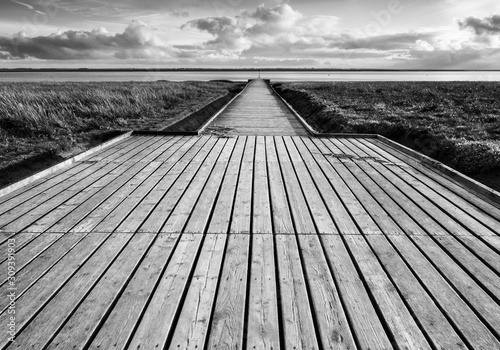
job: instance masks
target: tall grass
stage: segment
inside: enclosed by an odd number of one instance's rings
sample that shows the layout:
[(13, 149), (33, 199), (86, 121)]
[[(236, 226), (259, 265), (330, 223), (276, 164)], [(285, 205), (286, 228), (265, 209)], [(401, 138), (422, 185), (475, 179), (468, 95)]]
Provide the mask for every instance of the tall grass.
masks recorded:
[(495, 82), (329, 82), (327, 83), (290, 83), (278, 85), (278, 91), (320, 132), (331, 132), (377, 133), (406, 144), (467, 174), (486, 172), (500, 169), (500, 83)]
[(228, 82), (94, 82), (90, 83), (0, 83), (0, 168), (7, 161), (42, 151), (51, 150), (55, 151), (68, 150), (80, 144), (85, 144), (95, 135), (111, 129), (136, 129), (161, 127), (178, 117), (187, 111), (191, 111), (227, 93), (235, 84)]

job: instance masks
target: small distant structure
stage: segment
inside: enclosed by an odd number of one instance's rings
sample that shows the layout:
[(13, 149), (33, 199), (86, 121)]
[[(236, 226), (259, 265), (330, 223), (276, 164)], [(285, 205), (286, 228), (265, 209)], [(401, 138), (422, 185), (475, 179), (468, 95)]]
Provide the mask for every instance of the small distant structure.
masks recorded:
[(258, 78), (261, 79), (261, 69), (259, 69), (258, 72)]

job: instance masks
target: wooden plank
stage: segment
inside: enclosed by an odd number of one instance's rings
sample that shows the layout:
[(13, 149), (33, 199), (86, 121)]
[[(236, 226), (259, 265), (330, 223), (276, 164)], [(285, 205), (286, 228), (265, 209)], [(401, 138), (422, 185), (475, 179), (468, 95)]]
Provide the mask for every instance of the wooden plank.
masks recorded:
[[(89, 192), (94, 191), (95, 187), (104, 186), (118, 174), (132, 167), (134, 164), (118, 162), (112, 162), (105, 165), (97, 171), (91, 172), (91, 168), (87, 171), (81, 173), (72, 180), (68, 180), (64, 181), (64, 185), (58, 187), (57, 192), (43, 193), (35, 197), (31, 200), (0, 216), (0, 222), (4, 222), (2, 229), (14, 231), (19, 231), (26, 227), (34, 221), (49, 212), (75, 195), (85, 195)], [(142, 146), (130, 153), (126, 159), (130, 159), (136, 156), (140, 158), (147, 155), (146, 146)]]
[(123, 134), (74, 156), (58, 164), (19, 181), (4, 188), (0, 189), (0, 204), (4, 202), (7, 198), (5, 197), (13, 198), (10, 195), (15, 192), (14, 196), (22, 191), (25, 191), (27, 186), (31, 188), (45, 182), (47, 177), (50, 177), (54, 174), (58, 174), (64, 171), (76, 162), (90, 155), (98, 153), (130, 136), (130, 131)]
[[(201, 144), (196, 143), (196, 148), (190, 149), (182, 158), (162, 179), (141, 201), (137, 207), (124, 219), (123, 213), (114, 211), (112, 214), (121, 222), (116, 229), (115, 221), (110, 220), (108, 218), (95, 228), (94, 231), (107, 230), (115, 229), (119, 232), (135, 232), (149, 219), (153, 224), (152, 228), (158, 232), (165, 219), (168, 212), (182, 194), (183, 190), (195, 173), (216, 142), (215, 138), (210, 139), (204, 139)], [(143, 232), (148, 232), (146, 226)]]
[(246, 141), (246, 137), (238, 137), (237, 141), (221, 186), (220, 194), (215, 205), (215, 208), (208, 229), (208, 233), (225, 233), (229, 232), (229, 227), (232, 215), (233, 205), (235, 198), (241, 164)]
[[(17, 245), (17, 239), (15, 245), (15, 263), (16, 273), (19, 273), (31, 260), (36, 258), (58, 240), (62, 235), (60, 234), (44, 234), (36, 237), (27, 244), (23, 246)], [(0, 263), (0, 271), (8, 271), (8, 262), (7, 258)]]
[(500, 259), (497, 258), (500, 253), (500, 237), (494, 236), (481, 236), (482, 242), (473, 236), (454, 236), (463, 243), (463, 245), (469, 249), (474, 255), (478, 257), (493, 270), (500, 273)]
[(439, 349), (467, 349), (465, 344), (448, 321), (424, 287), (413, 274), (411, 269), (414, 264), (420, 264), (425, 262), (414, 260), (406, 262), (399, 256), (397, 251), (393, 248), (387, 240), (394, 240), (398, 242), (399, 249), (410, 250), (414, 250), (415, 248), (408, 239), (392, 236), (387, 237), (370, 235), (366, 239), (378, 257), (402, 296), (408, 304), (412, 314), (418, 321), (421, 327), (426, 334), (433, 347)]
[[(421, 219), (418, 216), (418, 212), (414, 214), (412, 211), (406, 212), (399, 206), (398, 202), (400, 202), (399, 198), (394, 199), (391, 197), (383, 190), (378, 186), (387, 182), (386, 180), (378, 176), (376, 171), (372, 168), (367, 166), (366, 162), (360, 161), (355, 162), (344, 162), (345, 166), (350, 170), (353, 175), (373, 198), (398, 225), (406, 234), (413, 235), (427, 235), (426, 231), (417, 224), (416, 220)], [(432, 222), (427, 216), (423, 217)]]
[[(111, 232), (117, 228), (123, 221), (135, 220), (137, 228), (148, 212), (141, 207), (146, 201), (150, 207), (156, 203), (152, 197), (156, 198), (160, 198), (169, 187), (164, 188), (165, 182), (169, 177), (170, 172), (175, 172), (177, 167), (188, 163), (192, 158), (201, 148), (207, 140), (203, 139), (190, 138), (188, 142), (184, 143), (167, 161), (163, 163), (153, 175), (122, 202), (112, 209), (100, 206), (97, 211), (93, 212), (71, 230), (77, 232), (87, 232), (91, 231), (102, 232)], [(128, 229), (122, 227), (117, 232), (135, 232), (134, 230)], [(136, 215), (129, 216), (133, 211)]]
[(276, 244), (278, 268), (281, 311), (282, 326), (283, 330), (284, 349), (319, 349), (319, 345), (316, 336), (316, 330), (313, 321), (313, 312), (311, 309), (299, 252), (295, 235), (276, 235)]
[(138, 271), (134, 275), (98, 331), (88, 348), (95, 349), (125, 349), (132, 336), (136, 326), (139, 322), (156, 287), (160, 281), (171, 257), (173, 251), (180, 236), (179, 234), (157, 234), (156, 240), (139, 267)]
[[(77, 209), (68, 216), (58, 222), (45, 231), (47, 232), (89, 232), (109, 214), (120, 205), (124, 202), (130, 202), (137, 197), (137, 192), (141, 191), (157, 181), (159, 176), (161, 176), (165, 170), (166, 162), (159, 162), (157, 158), (133, 176), (128, 182), (105, 198), (99, 195), (101, 201), (92, 208), (87, 209), (89, 205), (85, 204)], [(166, 153), (172, 155), (182, 144), (186, 140), (176, 139), (180, 142), (175, 143), (164, 152), (159, 157)]]
[[(68, 314), (72, 312), (75, 307), (90, 289), (124, 246), (130, 240), (131, 235), (118, 234), (112, 239), (106, 240), (88, 260), (78, 266), (78, 270), (67, 279), (61, 287), (54, 289), (54, 281), (50, 281), (49, 285), (40, 280), (26, 293), (19, 298), (18, 303), (24, 306), (16, 311), (17, 315), (16, 320), (18, 327), (18, 333), (15, 341), (10, 347), (21, 349), (25, 349), (27, 344), (36, 344), (41, 345), (50, 340)], [(47, 295), (52, 294), (46, 301), (41, 300), (40, 295)], [(0, 345), (5, 345), (5, 339), (1, 338)], [(72, 271), (67, 264), (65, 271)], [(44, 279), (51, 274), (44, 275)], [(39, 294), (33, 295), (38, 290)]]
[(269, 185), (268, 181), (267, 162), (265, 143), (265, 138), (259, 135), (256, 139), (254, 169), (254, 184), (253, 192), (252, 229), (253, 233), (273, 233)]
[[(380, 206), (374, 199), (360, 184), (359, 180), (349, 170), (349, 166), (353, 164), (351, 160), (346, 160), (342, 159), (337, 163), (335, 163), (335, 169), (345, 183), (356, 197), (358, 202), (364, 207), (374, 221), (384, 234), (403, 234), (403, 232), (390, 216)], [(326, 143), (327, 147), (328, 143)]]
[[(83, 295), (83, 279), (81, 277), (86, 267), (89, 273), (99, 269), (89, 261), (84, 267), (65, 287), (61, 292), (57, 294), (22, 334), (18, 341), (21, 345), (25, 339), (26, 345), (34, 339), (47, 341), (46, 349), (67, 349), (73, 346), (86, 344), (92, 337), (119, 295), (139, 265), (154, 239), (155, 235), (142, 234), (144, 235), (134, 235), (114, 261), (108, 257), (108, 262), (112, 261), (111, 266), (102, 272), (102, 274), (92, 287), (87, 295)], [(117, 236), (112, 236), (110, 240), (117, 240)], [(79, 303), (79, 292), (82, 296)], [(67, 314), (66, 319), (62, 318)]]
[(340, 294), (345, 306), (345, 311), (348, 316), (352, 328), (352, 332), (359, 345), (359, 349), (391, 349), (392, 345), (377, 314), (377, 313), (363, 282), (355, 266), (356, 261), (352, 259), (341, 237), (336, 235), (324, 235), (319, 236), (325, 251), (325, 256), (328, 262)]
[(67, 232), (75, 226), (84, 217), (97, 208), (102, 208), (105, 202), (111, 198), (125, 198), (160, 167), (162, 163), (158, 162), (156, 159), (169, 149), (177, 140), (167, 138), (158, 143), (158, 147), (139, 163), (137, 167), (130, 168), (129, 171), (118, 176), (107, 185), (99, 189), (87, 198), (85, 197), (81, 198), (76, 196), (58, 207), (50, 213), (27, 228), (25, 230), (39, 232), (42, 230), (46, 232)]
[(430, 349), (428, 342), (398, 293), (394, 285), (388, 277), (365, 240), (365, 237), (357, 235), (347, 236), (346, 234), (345, 239), (353, 256), (357, 263), (365, 281), (378, 307), (393, 341), (398, 348), (419, 349)]
[[(412, 187), (398, 177), (380, 164), (374, 163), (371, 165), (375, 168), (389, 180), (389, 182), (407, 196), (407, 200), (400, 200), (407, 205), (412, 202), (416, 204), (420, 210), (424, 212), (441, 226), (450, 234), (454, 236), (473, 252), (478, 255), (497, 271), (500, 271), (500, 263), (498, 259), (498, 252), (491, 248), (485, 243), (489, 243), (486, 239), (487, 237), (479, 236), (480, 240), (475, 237), (446, 213), (425, 198)], [(434, 235), (444, 234), (442, 230), (438, 229), (435, 231), (429, 227), (429, 222), (423, 221), (429, 229), (427, 234)]]
[(142, 162), (128, 169), (123, 173), (110, 179), (106, 178), (106, 180), (111, 180), (104, 186), (100, 188), (101, 181), (99, 181), (99, 187), (89, 188), (89, 191), (84, 190), (71, 198), (24, 229), (29, 232), (44, 232), (48, 231), (57, 232), (67, 232), (75, 225), (86, 215), (102, 204), (102, 202), (124, 189), (129, 190), (134, 187), (136, 182), (140, 181), (150, 175), (158, 168), (160, 164), (156, 162), (149, 163), (144, 167)]
[(427, 167), (437, 171), (442, 174), (444, 174), (447, 178), (469, 190), (496, 207), (500, 209), (500, 193), (486, 186), (481, 183), (470, 178), (447, 166), (411, 149), (378, 135), (377, 140), (387, 144), (392, 148), (398, 149), (401, 152), (408, 154), (417, 159), (427, 166)]
[[(468, 302), (470, 308), (474, 309), (479, 316), (483, 323), (488, 323), (496, 332), (497, 338), (500, 334), (500, 307), (496, 301), (484, 290), (477, 284), (471, 276), (449, 256), (429, 237), (414, 238), (416, 243), (441, 273), (449, 284), (454, 286), (457, 293)], [(498, 286), (500, 279), (497, 275), (492, 282)], [(473, 324), (473, 317), (469, 322)]]
[[(455, 239), (448, 236), (449, 234), (444, 231), (442, 227), (436, 225), (434, 222), (418, 216), (420, 208), (408, 205), (410, 203), (402, 193), (397, 193), (394, 186), (390, 185), (387, 181), (379, 176), (377, 176), (372, 173), (372, 177), (374, 182), (388, 191), (389, 194), (393, 193), (393, 198), (401, 197), (397, 204), (407, 208), (407, 212), (412, 214), (412, 218), (419, 221), (420, 224), (424, 226), (429, 235), (446, 235), (447, 237), (435, 238), (439, 241), (444, 243), (448, 252), (453, 252), (459, 262), (465, 260), (476, 278), (481, 280), (495, 290), (495, 283), (491, 284), (496, 278), (494, 273), (482, 262), (475, 257), (468, 251)], [(371, 192), (377, 186), (373, 183), (368, 182), (364, 185)], [(375, 191), (376, 200), (383, 200), (383, 195), (377, 195)], [(495, 261), (494, 256), (491, 251), (489, 261)], [(394, 219), (399, 222), (403, 219), (398, 217)], [(375, 167), (382, 167), (378, 164), (371, 164)], [(478, 246), (477, 242), (472, 242), (473, 245)], [(500, 267), (500, 261), (496, 260), (499, 264), (495, 267)], [(360, 164), (361, 168), (367, 165)]]
[[(137, 163), (132, 166), (123, 170), (123, 173), (119, 174), (108, 173), (103, 176), (93, 184), (76, 193), (72, 192), (60, 194), (56, 199), (57, 200), (66, 195), (64, 202), (55, 203), (48, 207), (41, 206), (26, 214), (21, 219), (23, 230), (30, 232), (44, 232), (56, 223), (67, 224), (67, 230), (64, 225), (61, 231), (56, 232), (65, 232), (72, 227), (72, 213), (78, 213), (77, 209), (81, 210), (85, 213), (87, 213), (97, 206), (101, 201), (109, 196), (126, 184), (136, 174), (144, 170), (143, 163)], [(157, 167), (157, 164), (148, 165), (147, 172)], [(65, 218), (69, 214), (69, 218)], [(70, 197), (71, 193), (74, 196)]]
[(482, 221), (488, 224), (490, 228), (495, 228), (499, 227), (500, 207), (492, 204), (480, 197), (472, 190), (468, 189), (445, 174), (429, 166), (416, 161), (415, 159), (401, 152), (395, 150), (378, 140), (372, 140), (373, 144), (366, 144), (384, 156), (402, 160), (412, 167), (405, 167), (406, 172), (416, 178), (428, 187), (440, 194), (451, 202), (456, 204), (462, 208), (466, 208), (465, 211), (472, 212)]
[[(17, 314), (18, 325), (21, 325), (23, 321), (32, 316), (46, 301), (50, 299), (52, 294), (63, 286), (72, 275), (81, 267), (106, 239), (107, 235), (94, 235), (90, 236), (86, 236), (80, 241), (81, 236), (70, 236), (68, 240), (62, 240), (50, 249), (44, 252), (29, 269), (23, 269), (17, 277), (16, 288), (17, 286), (17, 303), (22, 303), (23, 307)], [(0, 309), (3, 313), (0, 318), (6, 317), (5, 311), (9, 301), (7, 300), (0, 300)], [(1, 289), (7, 290), (6, 284)]]
[(359, 140), (365, 145), (375, 150), (382, 155), (387, 157), (391, 156), (397, 159), (405, 162), (414, 169), (430, 178), (423, 180), (443, 186), (465, 199), (470, 203), (481, 209), (483, 212), (487, 213), (493, 217), (500, 217), (500, 206), (495, 205), (485, 200), (469, 189), (458, 183), (453, 179), (424, 163), (419, 162), (410, 156), (391, 148), (390, 146), (378, 140), (374, 139), (375, 140)]
[[(177, 214), (178, 224), (171, 223), (168, 221), (162, 230), (174, 232), (178, 229), (191, 233), (204, 233), (208, 227), (207, 226), (219, 194), (219, 190), (226, 173), (226, 171), (236, 143), (236, 139), (229, 139), (216, 161), (214, 166), (202, 190), (200, 190), (202, 183), (198, 176), (193, 180), (197, 184), (194, 186), (190, 186), (189, 190), (185, 192), (185, 198), (196, 198), (197, 192), (200, 193), (195, 205), (186, 203), (180, 202), (176, 209), (180, 211), (184, 203), (184, 220), (179, 220), (181, 215)], [(172, 217), (177, 213), (174, 210)]]
[(280, 337), (278, 307), (278, 299), (276, 275), (275, 256), (274, 240), (272, 234), (252, 235), (252, 254), (250, 280), (249, 286), (247, 348), (254, 349), (263, 349), (267, 350), (280, 349)]
[(224, 127), (228, 126), (232, 127), (231, 134), (246, 135), (308, 135), (307, 131), (297, 118), (285, 105), (282, 101), (269, 87), (266, 83), (261, 80), (256, 80), (249, 83), (239, 97), (231, 102), (224, 111), (213, 120), (207, 130), (215, 130), (219, 127)]
[(250, 236), (247, 234), (228, 235), (225, 255), (222, 269), (219, 280), (220, 280), (217, 292), (216, 301), (211, 322), (211, 327), (208, 341), (207, 348), (212, 349), (243, 349), (244, 329), (244, 325), (246, 321), (245, 312), (245, 306), (247, 302), (247, 282), (249, 270), (249, 252)]
[(215, 301), (215, 294), (219, 278), (226, 241), (228, 236), (224, 234), (207, 234), (200, 254), (199, 261), (197, 265), (184, 302), (173, 332), (173, 336), (170, 342), (169, 349), (203, 349), (208, 337), (209, 327), (209, 321), (211, 317), (213, 305)]
[(329, 349), (352, 349), (356, 348), (355, 342), (348, 323), (344, 308), (334, 281), (331, 274), (320, 243), (318, 236), (297, 235), (304, 271), (304, 275), (306, 279), (310, 295), (313, 312), (317, 325), (317, 329), (321, 343), (322, 348)]
[(354, 151), (345, 145), (341, 140), (342, 139), (333, 138), (330, 138), (326, 139), (322, 139), (326, 144), (326, 140), (327, 141), (335, 147), (330, 149), (337, 154), (338, 150), (340, 150), (342, 154), (351, 157), (355, 159), (364, 156), (362, 155), (358, 155), (358, 153)]
[(324, 172), (305, 145), (302, 137), (293, 137), (292, 139), (303, 160), (305, 166), (309, 170), (310, 174), (313, 174), (312, 179), (316, 185), (325, 204), (338, 229), (339, 233), (344, 234), (359, 234), (359, 230), (332, 186), (329, 182)]
[[(149, 216), (139, 228), (139, 232), (160, 232), (164, 227), (165, 223), (169, 220), (176, 222), (177, 210), (175, 216), (171, 216), (176, 208), (178, 204), (182, 202), (181, 209), (185, 212), (181, 212), (181, 219), (188, 219), (184, 216), (187, 205), (193, 205), (199, 194), (200, 188), (205, 182), (208, 175), (214, 165), (215, 160), (218, 158), (227, 140), (217, 140), (215, 145), (210, 149), (208, 154), (199, 152), (201, 153), (197, 154), (205, 158), (196, 157), (182, 173), (172, 186), (167, 193), (163, 192), (163, 198), (154, 209)], [(186, 191), (190, 191), (192, 197), (194, 191), (194, 198), (185, 195)], [(191, 183), (196, 189), (196, 191), (192, 190)], [(193, 179), (200, 179), (201, 183)], [(166, 231), (170, 226), (165, 226)]]
[(324, 156), (332, 152), (318, 139), (303, 139), (308, 149), (315, 159), (328, 179), (332, 187), (336, 192), (343, 204), (350, 214), (359, 230), (365, 234), (382, 234), (381, 230), (374, 221), (352, 192), (348, 185), (339, 175), (336, 170), (336, 164), (340, 164), (340, 160)]
[(252, 204), (253, 180), (255, 144), (256, 140), (254, 136), (247, 137), (242, 161), (240, 171), (232, 215), (230, 229), (230, 233), (251, 233)]
[(316, 227), (319, 234), (338, 234), (339, 232), (318, 189), (315, 184), (314, 179), (322, 176), (321, 170), (319, 173), (309, 173), (310, 169), (309, 170), (290, 137), (283, 137), (288, 153), (297, 177), (311, 212)]
[(269, 184), (271, 200), (272, 216), (273, 228), (275, 233), (293, 233), (295, 232), (285, 190), (284, 184), (279, 165), (274, 141), (272, 137), (265, 137), (266, 152), (267, 160), (267, 170), (269, 178)]
[[(433, 190), (433, 191), (444, 199), (458, 207), (463, 211), (468, 213), (481, 223), (497, 233), (500, 234), (500, 225), (499, 216), (496, 218), (484, 212), (476, 206), (470, 203), (459, 195), (450, 190), (446, 187), (435, 182), (429, 179), (429, 177), (413, 168), (403, 167), (406, 173), (419, 181), (428, 188)], [(351, 143), (356, 144), (355, 139)], [(484, 200), (482, 204), (486, 204)], [(498, 213), (500, 216), (500, 209)]]
[[(448, 234), (444, 228), (438, 224), (434, 217), (429, 215), (417, 205), (406, 197), (403, 189), (396, 186), (388, 179), (381, 175), (386, 174), (384, 168), (381, 164), (369, 162), (371, 163), (359, 163), (358, 166), (368, 174), (369, 172), (369, 178), (365, 176), (367, 186), (376, 198), (382, 202), (389, 202), (394, 201), (406, 214), (399, 216), (389, 208), (387, 209), (393, 213), (396, 221), (405, 225), (409, 222), (415, 221), (426, 230), (423, 234), (421, 230), (414, 231), (418, 234), (443, 235)], [(377, 184), (386, 194), (380, 194), (381, 192), (375, 188)], [(433, 214), (438, 217), (438, 212)], [(386, 199), (388, 195), (391, 199)], [(408, 216), (412, 217), (409, 220)], [(411, 227), (409, 232), (411, 233)]]
[[(431, 265), (428, 260), (423, 257), (421, 252), (416, 249), (403, 249), (398, 247), (409, 238), (400, 236), (402, 237), (390, 237), (392, 242), (397, 246), (404, 259), (408, 261), (414, 272), (435, 300), (446, 314), (448, 319), (452, 321), (457, 329), (462, 333), (463, 338), (465, 338), (472, 348), (483, 349), (494, 349), (500, 346), (497, 340), (456, 292), (440, 275), (436, 270), (436, 265)], [(415, 236), (411, 236), (412, 240), (424, 243), (419, 245), (424, 252), (428, 249), (432, 249), (433, 244), (431, 237)], [(443, 258), (446, 256), (441, 253), (432, 255), (432, 259), (437, 263), (439, 258)]]
[(167, 345), (167, 341), (175, 325), (176, 314), (182, 306), (183, 297), (191, 281), (191, 271), (195, 268), (197, 258), (203, 239), (202, 235), (183, 234), (163, 275), (161, 280), (152, 297), (135, 332), (132, 337), (128, 348), (145, 349), (163, 348)]
[(307, 203), (303, 193), (299, 182), (295, 173), (283, 141), (282, 137), (276, 137), (274, 138), (280, 166), (287, 195), (287, 198), (289, 202), (295, 229), (298, 234), (316, 233), (317, 231)]
[[(89, 160), (90, 159), (85, 159), (75, 164), (67, 169), (62, 170), (49, 177), (40, 179), (40, 180), (18, 190), (8, 195), (1, 198), (2, 201), (0, 205), (0, 213), (3, 213), (8, 210), (31, 199), (31, 198), (52, 188), (59, 185), (63, 181), (72, 177), (91, 167), (96, 169), (102, 165)], [(131, 151), (137, 142), (141, 143), (148, 140), (142, 140), (130, 138), (134, 142), (127, 142), (128, 147), (124, 147), (124, 144), (119, 145), (123, 147), (123, 151)], [(106, 150), (106, 155), (111, 156), (115, 151), (117, 153), (116, 146)]]
[[(16, 293), (18, 297), (23, 293), (42, 276), (50, 270), (54, 265), (74, 248), (85, 236), (82, 234), (72, 234), (68, 235), (64, 235), (34, 259), (29, 261), (24, 268), (21, 268), (16, 271)], [(2, 295), (8, 295), (9, 290), (8, 280), (7, 278), (0, 284), (0, 293), (5, 293)], [(0, 304), (0, 311), (7, 307), (7, 302)]]
[[(16, 233), (12, 232), (6, 233), (8, 232), (1, 232), (0, 235), (1, 235), (2, 243), (0, 243), (0, 251), (7, 251), (10, 238), (15, 240), (16, 248), (18, 251), (28, 244), (34, 239), (39, 236), (39, 233), (22, 232)], [(4, 262), (7, 258), (6, 256), (2, 256), (0, 261)]]

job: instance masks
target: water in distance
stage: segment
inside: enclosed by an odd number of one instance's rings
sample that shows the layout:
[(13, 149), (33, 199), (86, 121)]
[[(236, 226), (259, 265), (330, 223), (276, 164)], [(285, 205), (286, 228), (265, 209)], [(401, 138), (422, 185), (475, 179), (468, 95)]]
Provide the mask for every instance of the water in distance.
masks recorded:
[[(83, 71), (41, 72), (20, 72), (2, 71), (0, 75), (0, 82), (41, 82), (45, 81), (58, 82), (125, 81), (155, 81), (159, 80), (178, 81), (196, 80), (194, 81), (226, 80), (241, 81), (258, 77), (257, 71), (162, 71), (158, 72), (150, 71), (111, 71), (107, 72)], [(278, 81), (500, 81), (500, 71), (263, 71), (261, 74), (262, 78)]]

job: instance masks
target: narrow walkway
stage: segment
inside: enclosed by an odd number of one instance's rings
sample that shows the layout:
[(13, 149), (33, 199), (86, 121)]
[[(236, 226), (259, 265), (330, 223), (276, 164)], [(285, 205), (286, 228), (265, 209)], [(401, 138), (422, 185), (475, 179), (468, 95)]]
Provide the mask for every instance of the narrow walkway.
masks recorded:
[(254, 135), (307, 136), (308, 132), (299, 121), (269, 87), (264, 80), (260, 79), (250, 82), (243, 93), (227, 107), (225, 111), (214, 120), (211, 125), (207, 128), (206, 132), (212, 134), (247, 135)]

